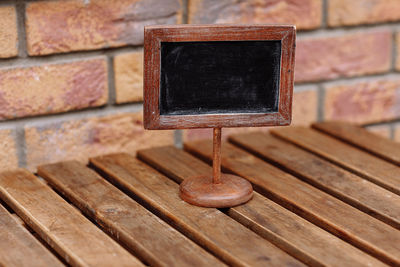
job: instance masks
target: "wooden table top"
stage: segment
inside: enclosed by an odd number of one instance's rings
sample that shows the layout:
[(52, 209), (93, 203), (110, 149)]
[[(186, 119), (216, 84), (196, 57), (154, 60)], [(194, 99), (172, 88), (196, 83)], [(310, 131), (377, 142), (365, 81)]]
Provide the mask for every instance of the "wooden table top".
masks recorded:
[(187, 143), (184, 149), (172, 147), (159, 147), (139, 151), (136, 156), (121, 153), (91, 158), (89, 167), (76, 161), (61, 162), (38, 167), (37, 175), (23, 169), (0, 173), (0, 266), (60, 266), (64, 265), (85, 266), (272, 266), (400, 266), (400, 145), (372, 134), (363, 129), (344, 123), (327, 122), (314, 124), (312, 128), (292, 127), (278, 128), (268, 133), (251, 133), (231, 136), (222, 146), (222, 168), (224, 172), (236, 174), (249, 180), (255, 189), (254, 197), (246, 204), (227, 209), (202, 208), (190, 205), (181, 200), (178, 195), (179, 183), (187, 177), (211, 173), (212, 144), (210, 140)]

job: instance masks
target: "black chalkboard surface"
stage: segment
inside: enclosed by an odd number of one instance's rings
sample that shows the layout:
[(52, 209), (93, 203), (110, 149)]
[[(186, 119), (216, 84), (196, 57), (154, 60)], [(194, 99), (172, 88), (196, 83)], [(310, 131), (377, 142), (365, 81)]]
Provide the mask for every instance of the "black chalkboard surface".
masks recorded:
[(266, 41), (209, 41), (187, 42), (161, 42), (160, 91), (159, 107), (160, 115), (181, 115), (235, 113), (269, 113), (278, 111), (281, 63), (281, 40), (268, 40)]

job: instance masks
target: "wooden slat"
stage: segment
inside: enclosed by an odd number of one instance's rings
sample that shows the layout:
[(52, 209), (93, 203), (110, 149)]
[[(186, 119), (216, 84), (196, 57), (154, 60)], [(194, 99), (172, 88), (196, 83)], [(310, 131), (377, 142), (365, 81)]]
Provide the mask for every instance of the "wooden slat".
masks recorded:
[(334, 138), (321, 133), (315, 130), (301, 127), (287, 127), (277, 130), (271, 130), (272, 134), (278, 137), (291, 142), (330, 161), (362, 177), (399, 195), (400, 195), (400, 168), (395, 165), (356, 148), (350, 145), (340, 141)]
[[(225, 143), (222, 148), (222, 165), (224, 169), (246, 178), (253, 183), (255, 189), (269, 198), (291, 210), (301, 216), (360, 248), (365, 251), (391, 264), (400, 264), (400, 232), (394, 228), (323, 192), (308, 184), (248, 153), (231, 144)], [(190, 147), (192, 151), (210, 159), (212, 155), (211, 145), (197, 144)]]
[(66, 262), (76, 266), (109, 266), (113, 265), (124, 266), (142, 266), (141, 262), (131, 255), (113, 240), (99, 229), (36, 177), (24, 169), (4, 172), (0, 174), (0, 197), (5, 202), (44, 240), (61, 256), (65, 259)]
[(400, 164), (400, 143), (397, 143), (385, 138), (372, 133), (361, 127), (349, 123), (341, 122), (335, 122), (326, 122), (314, 123), (312, 127), (327, 134), (358, 147), (386, 160), (390, 161), (399, 166)]
[(139, 160), (127, 154), (117, 154), (90, 159), (92, 163), (115, 184), (127, 191), (133, 196), (143, 202), (158, 215), (167, 220), (185, 234), (229, 264), (236, 266), (286, 266), (291, 265), (302, 266), (302, 264), (270, 243), (216, 209), (193, 206), (181, 200), (178, 195), (178, 185), (174, 182)]
[(49, 251), (25, 228), (17, 222), (5, 208), (0, 205), (0, 266), (65, 266)]
[(69, 161), (38, 167), (38, 174), (46, 180), (86, 214), (97, 221), (102, 227), (116, 238), (130, 247), (136, 254), (140, 256), (148, 263), (153, 266), (225, 266), (220, 261), (157, 217), (102, 178), (95, 172), (77, 161)]
[[(255, 192), (253, 199), (245, 204), (227, 210), (228, 214), (286, 251), (296, 257), (311, 265), (318, 266), (375, 266), (383, 264), (375, 259), (302, 218)], [(159, 170), (173, 176), (178, 181), (182, 181), (185, 177), (195, 176), (211, 172), (211, 167), (205, 163), (185, 152), (172, 147), (160, 148), (139, 151), (139, 156), (148, 161)]]
[(312, 154), (307, 152), (296, 146), (266, 133), (248, 133), (250, 134), (235, 135), (230, 137), (230, 141), (266, 160), (295, 175), (303, 180), (361, 210), (389, 224), (400, 230), (400, 196), (393, 193), (337, 166)]

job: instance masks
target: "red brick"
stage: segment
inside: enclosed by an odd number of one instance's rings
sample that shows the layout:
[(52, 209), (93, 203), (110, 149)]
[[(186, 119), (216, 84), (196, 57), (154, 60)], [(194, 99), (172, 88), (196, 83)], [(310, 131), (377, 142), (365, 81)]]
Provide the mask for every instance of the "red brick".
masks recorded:
[(132, 53), (126, 53), (115, 56), (114, 61), (115, 84), (116, 90), (116, 103), (138, 102), (143, 100), (143, 52), (134, 52)]
[(143, 26), (153, 24), (173, 24), (180, 23), (181, 19), (181, 4), (179, 0), (148, 1), (146, 0), (99, 0), (93, 1), (69, 0), (67, 1), (43, 1), (27, 3), (26, 12), (26, 28), (28, 53), (31, 55), (41, 55), (66, 52), (80, 50), (89, 50), (112, 47), (117, 47), (127, 45), (139, 45), (143, 43)]
[(0, 132), (0, 171), (3, 171), (17, 168), (18, 166), (18, 160), (16, 148), (16, 144), (14, 138), (12, 130), (8, 129), (1, 129)]
[(107, 102), (108, 95), (107, 82), (107, 70), (105, 58), (102, 57), (93, 59), (60, 64), (47, 64), (33, 67), (5, 69), (0, 70), (0, 120), (45, 114), (56, 113), (85, 108), (103, 105)]
[(325, 106), (325, 119), (330, 120), (343, 120), (363, 124), (385, 121), (400, 118), (400, 78), (386, 78), (384, 79), (376, 79), (368, 81), (348, 84), (328, 86), (326, 89)]
[[(292, 114), (292, 125), (300, 125), (307, 126), (312, 123), (316, 121), (317, 117), (317, 101), (318, 103), (317, 91), (315, 87), (312, 87), (308, 89), (303, 89), (300, 91), (294, 92)], [(212, 139), (212, 129), (188, 129), (183, 131), (183, 137), (185, 142), (194, 141), (204, 139)], [(258, 131), (262, 131), (266, 132), (272, 128), (270, 127), (240, 127), (236, 128), (223, 128), (222, 133), (222, 139), (226, 141), (229, 135), (243, 133)]]
[(37, 166), (41, 164), (74, 159), (86, 163), (89, 157), (116, 152), (123, 152), (134, 153), (139, 149), (162, 145), (173, 145), (173, 131), (150, 131), (144, 130), (142, 120), (142, 113), (125, 113), (121, 114), (100, 117), (94, 117), (83, 119), (63, 122), (59, 122), (36, 126), (37, 125), (25, 126), (27, 162), (27, 166), (30, 170), (34, 171)]
[(0, 8), (0, 58), (7, 58), (16, 56), (18, 52), (18, 43), (17, 28), (16, 15), (16, 11), (14, 6), (4, 6)]
[(389, 125), (379, 125), (375, 126), (368, 126), (366, 129), (371, 132), (378, 135), (386, 138), (390, 138), (391, 136), (391, 130)]
[(313, 29), (321, 26), (322, 16), (322, 0), (270, 0), (260, 1), (256, 0), (242, 1), (229, 0), (225, 1), (205, 0), (189, 0), (188, 11), (188, 17), (189, 23), (197, 24), (210, 23), (208, 24), (219, 23), (247, 23), (251, 24), (258, 23), (288, 23), (295, 24), (298, 29)]
[(371, 24), (375, 23), (396, 21), (400, 20), (400, 1), (396, 0), (381, 0), (377, 1), (373, 0), (328, 0), (328, 26), (345, 26), (363, 24)]
[(307, 126), (316, 121), (317, 120), (318, 104), (318, 98), (317, 89), (313, 86), (308, 89), (303, 89), (299, 91), (294, 92), (292, 112), (292, 125), (303, 126)]
[(298, 40), (296, 51), (296, 61), (295, 78), (296, 82), (300, 82), (326, 80), (342, 77), (350, 77), (368, 74), (382, 73), (390, 70), (391, 64), (391, 57), (392, 35), (390, 31), (386, 30), (378, 30), (367, 32), (359, 32), (332, 37), (328, 37), (304, 39)]

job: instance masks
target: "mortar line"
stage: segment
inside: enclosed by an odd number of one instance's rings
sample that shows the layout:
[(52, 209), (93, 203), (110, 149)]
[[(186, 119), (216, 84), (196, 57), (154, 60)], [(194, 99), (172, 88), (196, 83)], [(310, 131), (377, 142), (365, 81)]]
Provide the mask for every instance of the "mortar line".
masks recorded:
[(18, 160), (18, 167), (22, 168), (26, 167), (27, 162), (26, 151), (26, 150), (25, 129), (21, 126), (17, 126), (15, 130), (15, 134), (16, 152)]
[[(25, 2), (22, 0), (16, 0), (16, 12), (17, 26), (18, 48), (18, 58), (27, 58), (27, 43), (25, 27)], [(23, 127), (14, 124), (15, 130), (15, 137), (16, 154), (18, 162), (18, 167), (25, 167), (27, 162), (26, 153), (26, 147), (25, 132)]]
[(327, 22), (328, 18), (328, 1), (326, 0), (322, 0), (322, 4), (321, 2), (322, 8), (321, 6), (322, 10), (321, 23), (321, 27), (319, 27), (325, 29), (328, 28), (328, 20)]
[(188, 0), (181, 0), (182, 6), (182, 24), (188, 24)]
[(183, 130), (178, 129), (174, 131), (174, 144), (177, 148), (182, 149), (183, 147)]
[(108, 55), (107, 58), (107, 65), (108, 85), (108, 105), (114, 105), (116, 102), (116, 95), (115, 80), (114, 63), (113, 65), (114, 59), (114, 57), (110, 55)]
[(64, 53), (54, 54), (42, 56), (30, 56), (24, 57), (10, 58), (0, 59), (0, 68), (10, 68), (19, 67), (23, 68), (27, 67), (45, 65), (45, 64), (64, 63), (79, 61), (107, 55), (112, 55), (112, 56), (123, 53), (132, 52), (142, 51), (142, 46), (127, 46), (125, 47), (121, 47), (104, 49), (87, 51), (72, 51), (68, 53)]
[(299, 82), (295, 83), (295, 86), (309, 86), (313, 85), (322, 84), (325, 86), (328, 86), (344, 84), (352, 84), (362, 82), (367, 82), (379, 79), (386, 79), (391, 78), (396, 79), (400, 78), (400, 72), (392, 71), (394, 70), (388, 70), (390, 71), (379, 73), (375, 73), (371, 74), (361, 75), (350, 77), (339, 77), (335, 79), (318, 80), (314, 81), (306, 82)]
[(294, 87), (293, 91), (294, 93), (299, 92), (312, 90), (317, 88), (318, 87), (318, 83), (309, 83), (305, 84), (295, 84)]
[(113, 115), (123, 113), (134, 113), (141, 112), (143, 107), (142, 103), (129, 103), (131, 104), (120, 105), (106, 106), (95, 108), (80, 110), (76, 110), (63, 113), (49, 114), (39, 115), (32, 117), (17, 118), (0, 122), (0, 129), (11, 127), (15, 127), (29, 125), (36, 125), (63, 121), (85, 119), (93, 117), (100, 117), (109, 115)]
[(321, 38), (338, 37), (342, 35), (348, 35), (354, 33), (366, 33), (373, 32), (381, 30), (386, 30), (395, 31), (400, 30), (400, 22), (393, 22), (391, 23), (373, 24), (359, 25), (352, 27), (328, 27), (324, 28), (320, 27), (312, 30), (298, 30), (297, 35), (297, 39), (316, 38)]
[(18, 57), (22, 58), (26, 58), (27, 56), (27, 44), (26, 40), (25, 21), (25, 2), (22, 0), (17, 0), (16, 3), (16, 8), (17, 26), (18, 46)]
[(396, 33), (394, 30), (392, 33), (392, 41), (391, 54), (392, 52), (391, 59), (391, 69), (392, 71), (396, 71), (396, 60), (398, 55), (397, 54), (398, 50), (397, 52), (396, 39)]
[(392, 123), (389, 125), (389, 129), (390, 133), (389, 131), (389, 136), (391, 140), (394, 140), (395, 136), (395, 130), (394, 123)]
[[(399, 132), (400, 132), (400, 120), (397, 122), (392, 123), (392, 129), (393, 139), (394, 141), (396, 137), (396, 133)], [(399, 140), (396, 141), (399, 142), (400, 142), (400, 138)]]
[(320, 122), (324, 120), (325, 116), (325, 88), (321, 85), (323, 84), (318, 84), (317, 91), (317, 121)]

